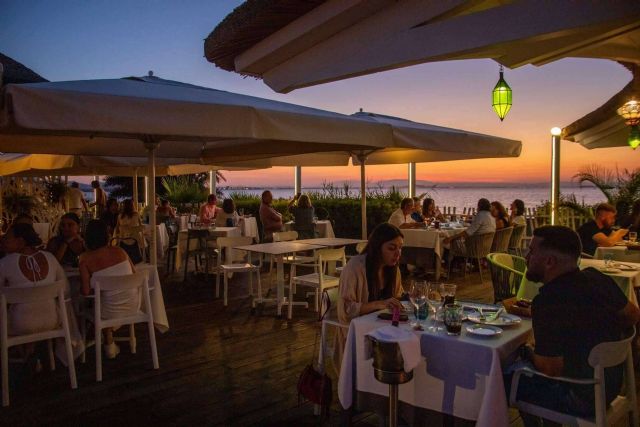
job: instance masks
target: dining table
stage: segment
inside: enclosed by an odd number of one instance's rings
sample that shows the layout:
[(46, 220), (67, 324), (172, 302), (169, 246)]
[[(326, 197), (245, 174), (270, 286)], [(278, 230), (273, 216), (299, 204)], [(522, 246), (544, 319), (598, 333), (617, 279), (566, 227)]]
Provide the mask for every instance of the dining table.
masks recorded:
[[(284, 241), (280, 242), (263, 243), (251, 245), (246, 245), (234, 247), (234, 249), (245, 251), (249, 253), (249, 263), (251, 263), (251, 253), (265, 255), (269, 255), (275, 257), (276, 263), (276, 299), (266, 298), (261, 294), (255, 299), (255, 303), (275, 302), (277, 309), (277, 315), (281, 317), (282, 307), (285, 305), (291, 306), (296, 305), (306, 305), (306, 302), (300, 302), (288, 301), (284, 294), (284, 256), (290, 254), (294, 254), (298, 252), (311, 251), (328, 247), (323, 245), (303, 243), (300, 241)], [(286, 318), (291, 319), (291, 311), (290, 309)]]
[[(638, 292), (640, 289), (640, 263), (612, 261), (610, 268), (605, 265), (605, 261), (600, 259), (595, 259), (581, 258), (579, 262), (579, 268), (584, 269), (590, 267), (597, 269), (612, 278), (628, 299), (629, 301), (638, 306)], [(525, 275), (522, 281), (517, 294), (517, 299), (524, 299), (533, 300), (538, 293), (543, 284), (538, 282), (534, 282), (527, 280)]]
[(640, 243), (631, 243), (627, 241), (622, 241), (613, 246), (607, 247), (597, 247), (593, 257), (596, 259), (604, 259), (606, 255), (610, 255), (614, 261), (627, 262), (640, 263)]
[[(408, 411), (419, 419), (415, 414), (424, 409), (435, 411), (474, 421), (478, 427), (505, 427), (509, 426), (508, 403), (503, 382), (503, 368), (509, 365), (515, 358), (518, 348), (528, 340), (532, 333), (531, 320), (522, 318), (519, 323), (503, 327), (500, 334), (493, 336), (477, 336), (467, 332), (466, 327), (472, 324), (468, 321), (463, 322), (461, 335), (457, 336), (448, 335), (444, 329), (416, 331), (405, 321), (398, 326), (417, 335), (420, 341), (419, 354), (410, 356), (421, 360), (413, 370), (413, 380), (399, 386), (399, 401)], [(391, 321), (378, 319), (378, 313), (374, 312), (353, 319), (350, 323), (345, 345), (338, 384), (338, 395), (341, 406), (346, 409), (352, 407), (356, 401), (359, 410), (367, 410), (386, 405), (389, 387), (375, 379), (370, 350), (366, 342), (366, 335), (378, 328), (389, 325)], [(410, 425), (412, 420), (405, 419)]]
[(453, 236), (462, 232), (468, 228), (462, 224), (458, 223), (442, 223), (438, 229), (434, 227), (410, 229), (401, 229), (404, 236), (403, 248), (414, 248), (414, 253), (405, 250), (402, 261), (412, 264), (420, 265), (420, 252), (427, 250), (432, 252), (435, 256), (433, 262), (433, 266), (435, 273), (435, 277), (439, 279), (441, 272), (441, 262), (446, 245), (443, 242), (445, 238)]
[[(200, 227), (192, 227), (191, 229), (207, 230), (210, 238), (225, 237), (240, 237), (242, 234), (242, 229), (239, 227), (228, 227), (206, 226)], [(189, 229), (183, 229), (178, 232), (177, 245), (175, 260), (175, 266), (176, 270), (180, 270), (181, 266), (186, 254), (187, 242), (187, 238)], [(196, 247), (197, 243), (196, 239), (191, 239), (190, 248)]]

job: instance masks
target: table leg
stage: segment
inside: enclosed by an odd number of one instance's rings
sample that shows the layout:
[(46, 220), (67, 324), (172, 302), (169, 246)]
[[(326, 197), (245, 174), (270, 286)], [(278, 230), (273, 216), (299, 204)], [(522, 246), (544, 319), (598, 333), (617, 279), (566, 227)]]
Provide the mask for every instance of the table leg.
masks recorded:
[(277, 315), (281, 317), (281, 311), (283, 303), (284, 295), (284, 274), (283, 255), (276, 255), (277, 271), (277, 289), (276, 293), (277, 305)]

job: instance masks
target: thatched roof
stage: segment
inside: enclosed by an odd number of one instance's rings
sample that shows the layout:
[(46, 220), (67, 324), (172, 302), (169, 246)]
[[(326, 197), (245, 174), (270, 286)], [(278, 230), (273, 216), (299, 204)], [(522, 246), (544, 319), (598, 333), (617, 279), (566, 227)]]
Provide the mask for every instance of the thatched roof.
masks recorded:
[(3, 67), (2, 84), (17, 83), (26, 83), (47, 82), (47, 80), (22, 64), (7, 56), (1, 53), (0, 54), (0, 63)]
[[(562, 133), (563, 139), (575, 141), (574, 136), (603, 123), (606, 121), (618, 116), (617, 111), (622, 105), (632, 99), (640, 100), (640, 65), (638, 64), (619, 62), (633, 73), (633, 78), (621, 91), (616, 94), (600, 107), (588, 114), (572, 123), (564, 128)], [(623, 121), (622, 116), (619, 121)]]
[(249, 48), (325, 2), (327, 0), (248, 0), (238, 7), (219, 24), (215, 28), (206, 39), (204, 47), (206, 59), (218, 67), (228, 71), (235, 71), (234, 58)]

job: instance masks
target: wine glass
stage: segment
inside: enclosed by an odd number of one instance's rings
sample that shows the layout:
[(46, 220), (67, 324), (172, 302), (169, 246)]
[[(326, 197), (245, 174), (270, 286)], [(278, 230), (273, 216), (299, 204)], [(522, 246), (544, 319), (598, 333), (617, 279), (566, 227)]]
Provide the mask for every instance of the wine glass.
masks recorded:
[(426, 303), (426, 297), (427, 289), (426, 282), (422, 281), (413, 281), (410, 289), (409, 296), (410, 301), (414, 307), (415, 322), (410, 326), (417, 327), (421, 327), (419, 316), (421, 309)]
[(637, 232), (629, 232), (628, 238), (630, 243), (635, 243), (637, 240)]
[(613, 253), (609, 252), (605, 252), (603, 257), (604, 261), (604, 264), (605, 268), (611, 268), (613, 259), (614, 258)]
[(432, 320), (431, 325), (428, 329), (430, 331), (436, 331), (437, 329), (435, 325), (437, 321), (437, 316), (438, 310), (441, 306), (440, 283), (434, 282), (429, 282), (427, 289), (426, 301), (429, 307), (432, 314), (431, 315)]

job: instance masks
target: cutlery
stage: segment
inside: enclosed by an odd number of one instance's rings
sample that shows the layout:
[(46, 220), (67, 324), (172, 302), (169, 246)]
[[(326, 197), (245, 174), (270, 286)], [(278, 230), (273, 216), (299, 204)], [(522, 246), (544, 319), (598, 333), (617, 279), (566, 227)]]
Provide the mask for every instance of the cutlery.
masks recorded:
[(494, 314), (490, 315), (485, 319), (488, 321), (494, 321), (499, 318), (499, 317), (502, 313), (504, 310), (504, 308), (499, 308), (497, 312)]

